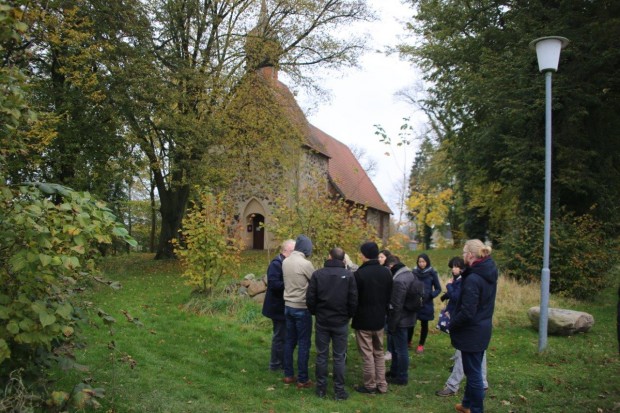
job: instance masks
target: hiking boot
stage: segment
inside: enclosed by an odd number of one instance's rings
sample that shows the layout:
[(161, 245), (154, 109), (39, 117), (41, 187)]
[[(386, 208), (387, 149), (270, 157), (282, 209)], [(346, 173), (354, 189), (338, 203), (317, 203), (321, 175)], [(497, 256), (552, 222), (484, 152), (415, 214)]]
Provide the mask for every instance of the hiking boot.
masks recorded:
[(418, 345), (416, 351), (417, 354), (421, 354), (424, 353), (424, 346), (422, 345)]
[(365, 394), (375, 394), (377, 393), (377, 389), (369, 389), (364, 386), (357, 386), (353, 389), (357, 392)]
[(456, 392), (453, 391), (446, 387), (443, 389), (435, 392), (436, 395), (442, 397), (448, 397), (456, 395)]
[(313, 386), (314, 384), (311, 380), (307, 380), (309, 381), (303, 383), (299, 382), (297, 382), (297, 386), (296, 384), (297, 389), (309, 388)]
[(295, 376), (291, 376), (289, 377), (285, 377), (283, 378), (283, 382), (286, 384), (292, 384), (296, 382), (297, 381), (297, 377)]
[(387, 382), (394, 385), (406, 386), (408, 383), (408, 381), (391, 377), (387, 379)]
[(341, 392), (336, 394), (335, 396), (335, 400), (338, 401), (344, 401), (348, 399), (349, 398), (349, 394), (347, 392), (343, 391)]
[(470, 409), (465, 407), (461, 404), (460, 403), (455, 405), (455, 410), (460, 413), (471, 413), (471, 411)]

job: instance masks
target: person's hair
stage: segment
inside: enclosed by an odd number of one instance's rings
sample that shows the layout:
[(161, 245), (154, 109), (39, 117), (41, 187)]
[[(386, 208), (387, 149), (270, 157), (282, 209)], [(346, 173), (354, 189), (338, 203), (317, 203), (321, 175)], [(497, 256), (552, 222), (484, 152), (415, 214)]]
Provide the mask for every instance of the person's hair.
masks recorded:
[(288, 239), (284, 241), (283, 241), (281, 245), (280, 246), (280, 252), (284, 252), (290, 244), (291, 247), (292, 245), (291, 252), (294, 248), (295, 242), (296, 241), (292, 239)]
[(461, 269), (465, 269), (465, 263), (463, 259), (461, 257), (455, 256), (449, 260), (448, 266), (452, 269), (452, 268), (457, 267)]
[(329, 255), (330, 255), (332, 259), (337, 260), (344, 261), (345, 257), (345, 253), (343, 249), (338, 247), (334, 247), (329, 251)]
[(387, 257), (384, 265), (389, 267), (397, 264), (400, 263), (400, 260), (398, 256), (394, 255), (389, 255)]
[(416, 260), (416, 264), (417, 266), (421, 257), (426, 263), (427, 267), (432, 267), (430, 259), (428, 255), (424, 253), (423, 253), (419, 255), (418, 256)]
[(379, 254), (383, 254), (386, 258), (391, 256), (393, 254), (387, 249), (383, 249), (379, 251)]
[(466, 241), (464, 246), (463, 251), (472, 253), (476, 258), (483, 258), (491, 255), (492, 248), (484, 243), (478, 239), (473, 239)]

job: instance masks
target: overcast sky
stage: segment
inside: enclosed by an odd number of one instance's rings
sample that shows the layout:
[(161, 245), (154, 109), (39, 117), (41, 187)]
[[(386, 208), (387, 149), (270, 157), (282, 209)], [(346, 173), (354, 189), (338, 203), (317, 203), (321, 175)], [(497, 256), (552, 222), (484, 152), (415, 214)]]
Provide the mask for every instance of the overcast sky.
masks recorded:
[[(398, 219), (398, 186), (402, 187), (404, 173), (408, 173), (415, 151), (415, 146), (405, 147), (389, 146), (379, 141), (374, 125), (381, 125), (394, 141), (398, 139), (398, 133), (405, 117), (416, 119), (417, 129), (423, 129), (423, 115), (410, 104), (406, 103), (394, 94), (400, 90), (414, 85), (417, 80), (416, 70), (408, 63), (401, 61), (396, 55), (388, 56), (375, 52), (368, 52), (361, 60), (359, 69), (346, 69), (319, 84), (331, 93), (331, 101), (319, 103), (315, 109), (301, 94), (298, 99), (310, 122), (320, 129), (349, 146), (353, 145), (365, 149), (367, 156), (375, 160), (378, 166), (371, 179)], [(402, 5), (399, 0), (368, 0), (371, 7), (376, 10), (380, 17), (379, 21), (361, 25), (353, 30), (368, 31), (372, 37), (372, 50), (382, 50), (387, 46), (393, 46), (399, 41), (398, 36), (404, 34), (403, 21), (413, 14), (411, 9)]]

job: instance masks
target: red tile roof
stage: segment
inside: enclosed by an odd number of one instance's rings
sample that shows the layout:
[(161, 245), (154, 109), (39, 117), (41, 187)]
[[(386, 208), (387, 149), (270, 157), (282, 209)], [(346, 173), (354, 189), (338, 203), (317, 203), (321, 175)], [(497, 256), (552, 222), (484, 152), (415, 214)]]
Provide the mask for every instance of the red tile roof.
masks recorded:
[(328, 166), (329, 179), (336, 190), (345, 200), (366, 206), (389, 214), (393, 213), (381, 196), (367, 174), (351, 151), (346, 145), (309, 123), (288, 87), (277, 79), (277, 70), (270, 68), (263, 68), (259, 72), (266, 79), (271, 82), (279, 96), (279, 100), (288, 110), (292, 120), (299, 123), (306, 132), (306, 144), (312, 149), (325, 156), (329, 157)]
[(338, 192), (347, 200), (381, 211), (386, 212), (391, 214), (392, 212), (379, 193), (367, 174), (353, 154), (349, 147), (316, 127), (310, 124), (310, 133), (313, 138), (321, 142), (327, 153), (330, 157), (328, 167), (330, 180)]

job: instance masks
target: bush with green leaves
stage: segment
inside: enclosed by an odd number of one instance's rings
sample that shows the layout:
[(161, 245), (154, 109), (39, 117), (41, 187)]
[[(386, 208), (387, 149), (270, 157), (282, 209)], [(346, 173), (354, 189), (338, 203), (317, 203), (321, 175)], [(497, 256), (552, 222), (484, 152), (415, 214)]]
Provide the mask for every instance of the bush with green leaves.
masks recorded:
[[(618, 243), (606, 236), (604, 225), (596, 220), (590, 215), (577, 216), (566, 211), (562, 211), (553, 218), (551, 223), (550, 262), (550, 270), (551, 274), (550, 291), (581, 300), (591, 300), (605, 287), (609, 280), (608, 275), (618, 260)], [(528, 282), (540, 280), (543, 260), (543, 231), (544, 227), (543, 216), (539, 209), (535, 209), (528, 218), (522, 218), (514, 222), (512, 232), (502, 239), (499, 253), (504, 263), (503, 274), (520, 281)]]
[(0, 178), (0, 382), (5, 382), (13, 370), (23, 367), (25, 376), (38, 376), (41, 368), (55, 359), (65, 366), (72, 366), (71, 349), (79, 334), (79, 325), (83, 319), (78, 292), (83, 290), (90, 278), (97, 274), (96, 260), (100, 255), (100, 246), (111, 243), (115, 236), (132, 245), (136, 245), (128, 232), (105, 205), (91, 198), (88, 193), (74, 191), (64, 186), (52, 184), (28, 184), (11, 186), (1, 183), (5, 180)]
[(352, 205), (341, 198), (330, 196), (326, 190), (322, 190), (320, 185), (312, 186), (308, 185), (300, 190), (296, 195), (296, 200), (292, 202), (284, 198), (278, 199), (272, 210), (272, 218), (266, 227), (277, 239), (282, 240), (290, 238), (295, 239), (297, 235), (303, 234), (309, 237), (313, 243), (313, 262), (320, 266), (326, 258), (330, 249), (337, 246), (343, 248), (353, 259), (361, 243), (367, 240), (376, 240), (377, 236), (376, 231), (364, 219), (366, 212), (364, 207)]
[(236, 277), (239, 268), (242, 245), (240, 232), (241, 228), (235, 217), (234, 209), (224, 194), (215, 195), (207, 190), (197, 188), (197, 197), (184, 219), (183, 229), (180, 233), (180, 241), (174, 240), (176, 251), (184, 269), (183, 276), (187, 279), (185, 283), (195, 288), (193, 292), (209, 296), (218, 285), (223, 276)]

